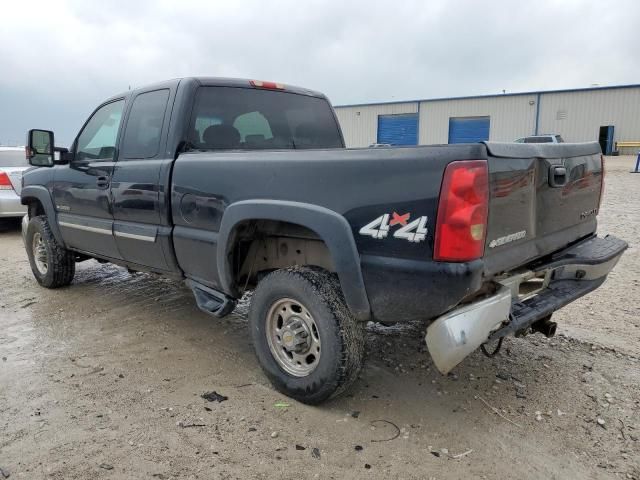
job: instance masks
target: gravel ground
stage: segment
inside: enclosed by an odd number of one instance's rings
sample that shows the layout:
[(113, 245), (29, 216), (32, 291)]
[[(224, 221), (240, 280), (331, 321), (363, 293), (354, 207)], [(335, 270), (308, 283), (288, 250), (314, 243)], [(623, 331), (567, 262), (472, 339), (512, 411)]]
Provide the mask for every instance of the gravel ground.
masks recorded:
[[(440, 479), (447, 478), (611, 478), (640, 479), (640, 263), (636, 244), (640, 231), (640, 175), (628, 174), (632, 157), (609, 158), (606, 193), (599, 232), (616, 234), (633, 244), (603, 287), (557, 314), (559, 334), (553, 340), (538, 336), (506, 340), (502, 352), (491, 360), (476, 352), (445, 378), (436, 372), (423, 344), (423, 326), (385, 327), (369, 324), (366, 367), (350, 394), (315, 408), (286, 399), (271, 388), (256, 363), (246, 330), (246, 300), (231, 316), (217, 321), (197, 311), (189, 291), (180, 283), (95, 262), (80, 263), (73, 286), (53, 292), (38, 287), (32, 277), (17, 227), (0, 234), (0, 476), (29, 479), (103, 479), (390, 478)], [(203, 400), (202, 394), (214, 391), (228, 398), (221, 402)]]

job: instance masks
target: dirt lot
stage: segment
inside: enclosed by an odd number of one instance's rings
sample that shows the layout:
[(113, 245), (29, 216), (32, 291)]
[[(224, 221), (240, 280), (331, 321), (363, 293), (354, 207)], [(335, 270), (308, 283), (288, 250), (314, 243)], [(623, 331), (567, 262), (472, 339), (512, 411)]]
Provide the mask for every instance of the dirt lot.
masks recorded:
[[(59, 291), (40, 289), (33, 280), (17, 227), (0, 234), (0, 474), (23, 479), (94, 479), (399, 478), (555, 478), (640, 478), (640, 253), (636, 244), (640, 235), (640, 175), (630, 175), (631, 157), (609, 158), (606, 197), (601, 217), (601, 233), (613, 233), (634, 243), (603, 287), (557, 314), (560, 335), (550, 341), (540, 336), (506, 340), (504, 350), (492, 360), (475, 353), (446, 378), (436, 372), (425, 349), (421, 324), (396, 328), (368, 325), (367, 364), (351, 394), (319, 407), (308, 407), (285, 398), (270, 387), (255, 361), (246, 328), (246, 301), (228, 318), (218, 321), (199, 312), (183, 284), (91, 261), (80, 264), (73, 286)], [(208, 402), (200, 396), (213, 390), (229, 398), (225, 402)]]

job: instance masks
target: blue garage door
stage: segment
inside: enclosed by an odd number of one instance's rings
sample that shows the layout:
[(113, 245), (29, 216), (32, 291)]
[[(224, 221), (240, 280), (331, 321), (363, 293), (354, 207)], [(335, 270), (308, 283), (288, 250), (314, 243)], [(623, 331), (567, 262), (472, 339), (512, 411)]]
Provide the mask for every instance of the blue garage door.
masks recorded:
[(489, 139), (490, 125), (490, 117), (453, 117), (449, 119), (449, 135), (448, 144), (467, 143), (475, 143), (485, 141)]
[(418, 145), (418, 114), (400, 114), (398, 115), (382, 115), (378, 116), (377, 143), (396, 145)]

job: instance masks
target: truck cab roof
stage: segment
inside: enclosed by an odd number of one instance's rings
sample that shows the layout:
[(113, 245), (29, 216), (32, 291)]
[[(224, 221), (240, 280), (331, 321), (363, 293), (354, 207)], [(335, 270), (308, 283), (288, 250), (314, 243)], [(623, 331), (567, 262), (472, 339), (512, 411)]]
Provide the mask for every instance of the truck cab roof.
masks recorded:
[(260, 87), (261, 84), (269, 85), (273, 85), (273, 89), (281, 91), (320, 98), (327, 98), (324, 94), (320, 92), (300, 87), (280, 83), (258, 80), (224, 77), (218, 77), (199, 76), (195, 77), (183, 77), (171, 79), (142, 86), (113, 96), (107, 99), (106, 102), (126, 97), (141, 91), (147, 91), (164, 88), (171, 88), (182, 82), (192, 83), (196, 86), (214, 86), (244, 88), (271, 88), (269, 87)]

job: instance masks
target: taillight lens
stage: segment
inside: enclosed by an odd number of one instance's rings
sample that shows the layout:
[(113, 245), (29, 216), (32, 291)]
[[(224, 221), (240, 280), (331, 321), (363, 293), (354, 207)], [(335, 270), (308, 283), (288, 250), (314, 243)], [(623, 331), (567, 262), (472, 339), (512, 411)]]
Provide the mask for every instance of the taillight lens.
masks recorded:
[(13, 187), (7, 174), (3, 172), (0, 172), (0, 190), (13, 190)]
[(487, 162), (483, 160), (471, 160), (469, 161), (456, 161), (449, 164), (445, 171), (440, 193), (440, 197), (436, 225), (434, 256), (435, 261), (448, 261), (457, 262), (468, 261), (483, 257), (488, 210), (488, 171)]
[(603, 155), (601, 155), (601, 180), (600, 191), (599, 204), (598, 211), (599, 211), (602, 205), (603, 195), (604, 195), (605, 175), (605, 160)]

